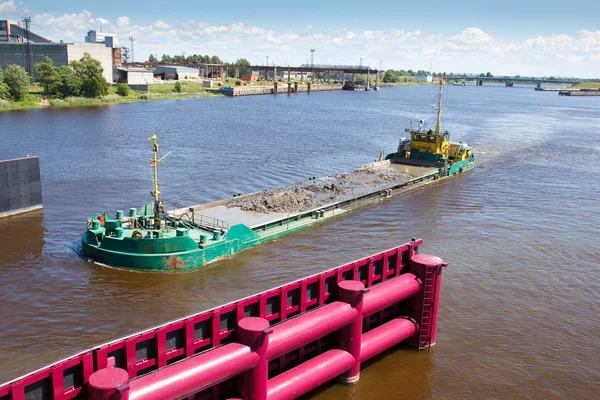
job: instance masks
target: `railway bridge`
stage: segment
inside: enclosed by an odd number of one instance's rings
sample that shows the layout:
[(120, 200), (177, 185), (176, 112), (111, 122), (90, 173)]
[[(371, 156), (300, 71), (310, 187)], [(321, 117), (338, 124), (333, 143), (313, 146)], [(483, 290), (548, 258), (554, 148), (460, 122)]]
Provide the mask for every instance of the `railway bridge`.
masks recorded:
[(445, 79), (448, 80), (458, 80), (462, 81), (471, 80), (476, 80), (476, 86), (483, 86), (483, 82), (504, 82), (506, 87), (513, 87), (514, 83), (525, 83), (536, 82), (537, 88), (541, 88), (543, 83), (553, 83), (574, 85), (579, 83), (579, 81), (574, 79), (560, 79), (538, 78), (521, 78), (505, 76), (485, 77), (475, 77), (453, 76), (446, 76)]

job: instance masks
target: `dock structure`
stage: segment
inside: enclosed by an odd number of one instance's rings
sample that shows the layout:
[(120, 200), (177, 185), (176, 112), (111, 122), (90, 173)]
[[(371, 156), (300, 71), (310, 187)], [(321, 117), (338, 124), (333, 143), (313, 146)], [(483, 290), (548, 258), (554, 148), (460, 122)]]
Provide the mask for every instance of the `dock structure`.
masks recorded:
[(42, 195), (39, 158), (27, 156), (23, 158), (0, 161), (0, 218), (40, 209), (42, 208)]
[(557, 93), (562, 96), (600, 96), (600, 89), (582, 89), (578, 90), (561, 90)]
[(337, 65), (315, 64), (305, 64), (295, 67), (286, 66), (284, 67), (279, 66), (255, 65), (250, 67), (251, 71), (265, 77), (272, 77), (281, 76), (283, 80), (288, 79), (293, 75), (295, 80), (299, 77), (299, 81), (310, 80), (311, 82), (326, 83), (337, 82), (343, 85), (347, 81), (353, 81), (356, 75), (364, 75), (368, 77), (373, 74), (378, 77), (379, 72), (377, 69), (373, 69), (368, 66), (356, 65)]
[(126, 399), (137, 400), (194, 398), (201, 399), (236, 398), (263, 400), (296, 398), (334, 379), (343, 384), (351, 384), (359, 381), (361, 365), (397, 345), (403, 343), (418, 350), (430, 348), (435, 345), (443, 268), (447, 266), (440, 257), (418, 253), (422, 240), (413, 239), (407, 243), (209, 310), (195, 314), (85, 350), (6, 383), (0, 386), (0, 398), (8, 400)]
[(306, 92), (307, 93), (318, 91), (324, 91), (341, 90), (342, 86), (338, 85), (312, 85), (309, 83), (306, 85), (299, 85), (296, 83), (292, 85), (289, 85), (285, 83), (274, 83), (274, 87), (266, 86), (243, 86), (217, 90), (211, 90), (212, 93), (233, 97), (243, 96), (264, 95), (302, 93)]

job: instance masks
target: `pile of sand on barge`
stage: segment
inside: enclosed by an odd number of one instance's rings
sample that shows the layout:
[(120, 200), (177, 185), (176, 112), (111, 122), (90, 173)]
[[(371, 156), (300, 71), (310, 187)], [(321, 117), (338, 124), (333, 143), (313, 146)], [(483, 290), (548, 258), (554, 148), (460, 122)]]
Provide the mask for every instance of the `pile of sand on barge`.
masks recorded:
[(253, 194), (231, 202), (227, 204), (228, 208), (238, 207), (243, 210), (262, 214), (277, 213), (293, 213), (312, 209), (336, 202), (351, 199), (362, 194), (385, 188), (397, 184), (404, 183), (415, 177), (391, 168), (377, 170), (365, 169), (352, 170), (346, 173), (315, 179), (311, 179), (281, 188), (273, 189)]

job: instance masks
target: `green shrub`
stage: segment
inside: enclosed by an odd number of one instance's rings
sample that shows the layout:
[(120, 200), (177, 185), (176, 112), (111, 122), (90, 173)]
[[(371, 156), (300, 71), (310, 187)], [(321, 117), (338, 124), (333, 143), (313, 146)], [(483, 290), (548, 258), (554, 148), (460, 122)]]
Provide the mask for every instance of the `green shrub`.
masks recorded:
[(177, 93), (180, 93), (182, 89), (181, 84), (178, 80), (175, 84), (174, 89)]
[(21, 67), (17, 65), (8, 65), (4, 71), (4, 82), (8, 87), (10, 98), (14, 101), (22, 101), (28, 93), (30, 85), (30, 79), (26, 71)]
[(116, 85), (116, 93), (119, 95), (124, 97), (129, 95), (130, 91), (130, 87), (126, 84), (124, 83), (120, 83)]

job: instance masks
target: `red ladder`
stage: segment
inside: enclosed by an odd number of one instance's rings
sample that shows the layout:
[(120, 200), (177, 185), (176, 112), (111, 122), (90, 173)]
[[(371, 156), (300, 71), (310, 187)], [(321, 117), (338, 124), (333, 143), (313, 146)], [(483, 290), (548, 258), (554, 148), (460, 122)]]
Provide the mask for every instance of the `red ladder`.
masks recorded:
[(430, 351), (431, 338), (433, 323), (432, 319), (433, 317), (434, 301), (437, 287), (436, 283), (438, 266), (427, 266), (426, 268), (424, 284), (423, 304), (422, 309), (419, 337), (419, 351), (426, 348)]

